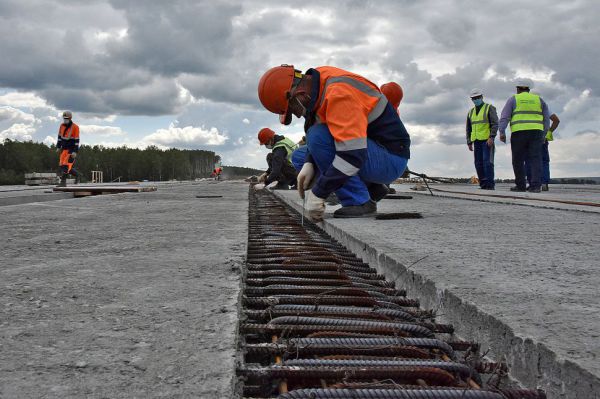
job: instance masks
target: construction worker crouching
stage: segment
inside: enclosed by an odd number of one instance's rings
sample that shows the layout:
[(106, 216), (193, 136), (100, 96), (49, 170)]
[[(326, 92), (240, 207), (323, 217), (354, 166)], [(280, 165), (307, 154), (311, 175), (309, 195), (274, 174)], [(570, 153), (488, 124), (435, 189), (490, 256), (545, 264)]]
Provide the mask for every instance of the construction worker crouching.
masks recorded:
[(296, 143), (286, 137), (280, 135), (276, 135), (272, 129), (264, 128), (258, 132), (258, 138), (260, 145), (265, 145), (266, 148), (272, 150), (267, 156), (268, 170), (259, 177), (259, 184), (254, 186), (257, 189), (261, 189), (266, 186), (275, 189), (289, 189), (289, 186), (295, 186), (296, 183), (297, 173), (291, 162), (291, 158), (292, 154), (297, 147)]
[(335, 192), (343, 207), (334, 212), (334, 217), (358, 217), (375, 213), (377, 208), (375, 203), (389, 193), (386, 186), (404, 173), (410, 154), (410, 138), (396, 111), (376, 85), (363, 77), (338, 68), (327, 66), (310, 69), (303, 74), (290, 65), (283, 65), (269, 69), (260, 79), (258, 90), (259, 99), (266, 109), (279, 115), (281, 124), (290, 125), (293, 115), (305, 118), (306, 145), (293, 152), (292, 161), (299, 171), (297, 182), (297, 187), (310, 217), (315, 221), (322, 220), (328, 195)]
[[(523, 80), (516, 83), (517, 94), (510, 97), (503, 108), (499, 124), (500, 140), (506, 142), (505, 130), (510, 122), (511, 134), (511, 140), (512, 164), (515, 177), (515, 186), (510, 190), (521, 192), (527, 191), (537, 193), (541, 192), (541, 182), (542, 164), (541, 149), (546, 133), (549, 128), (549, 113), (548, 106), (539, 95), (530, 93), (531, 83)], [(526, 180), (525, 163), (526, 159), (529, 163), (531, 168), (531, 178), (529, 187), (526, 187)]]
[(498, 128), (498, 119), (496, 110), (494, 106), (483, 101), (483, 95), (481, 90), (477, 89), (473, 89), (470, 94), (474, 107), (468, 112), (466, 123), (466, 134), (467, 144), (470, 151), (474, 152), (474, 162), (481, 189), (488, 190), (495, 190), (494, 169), (494, 156), (495, 148), (494, 141)]
[(79, 173), (73, 167), (79, 148), (80, 139), (79, 138), (80, 133), (78, 125), (72, 122), (72, 115), (71, 111), (63, 111), (63, 122), (59, 128), (57, 144), (57, 150), (60, 154), (59, 161), (59, 165), (61, 173), (61, 180), (59, 186), (65, 187), (67, 178), (69, 174), (73, 175), (78, 181)]

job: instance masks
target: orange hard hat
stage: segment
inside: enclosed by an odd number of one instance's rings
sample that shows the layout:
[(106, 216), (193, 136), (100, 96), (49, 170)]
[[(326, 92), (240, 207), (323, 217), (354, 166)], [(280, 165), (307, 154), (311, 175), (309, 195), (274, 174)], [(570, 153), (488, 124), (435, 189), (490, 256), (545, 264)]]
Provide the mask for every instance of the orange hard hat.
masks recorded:
[(394, 82), (388, 82), (390, 83), (383, 84), (380, 89), (383, 94), (385, 95), (388, 100), (393, 106), (394, 108), (398, 108), (403, 97), (403, 91), (400, 85)]
[(295, 82), (302, 78), (301, 72), (294, 69), (293, 65), (289, 65), (283, 64), (283, 65), (272, 68), (265, 72), (259, 81), (258, 90), (258, 96), (262, 104), (267, 110), (280, 115), (280, 123), (287, 125), (291, 124), (292, 115), (288, 108), (289, 102), (289, 94)]
[(276, 133), (272, 130), (268, 128), (264, 128), (259, 131), (258, 135), (258, 139), (261, 145), (263, 145), (267, 144), (270, 140), (274, 138), (275, 134)]

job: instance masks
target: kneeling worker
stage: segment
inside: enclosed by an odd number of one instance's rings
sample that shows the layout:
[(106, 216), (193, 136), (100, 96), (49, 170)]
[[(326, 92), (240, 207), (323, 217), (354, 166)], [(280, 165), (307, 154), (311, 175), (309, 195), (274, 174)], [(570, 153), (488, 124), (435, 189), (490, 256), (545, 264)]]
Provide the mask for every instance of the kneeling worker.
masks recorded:
[(298, 146), (290, 139), (280, 135), (276, 135), (274, 131), (268, 128), (264, 128), (259, 131), (258, 136), (259, 143), (272, 151), (267, 157), (268, 170), (259, 177), (259, 184), (254, 187), (258, 189), (276, 183), (275, 189), (286, 189), (296, 184), (297, 173), (291, 163), (291, 157), (293, 152)]
[[(404, 173), (409, 156), (410, 138), (396, 111), (381, 92), (378, 86), (363, 77), (338, 68), (327, 66), (310, 69), (303, 74), (290, 65), (283, 65), (269, 69), (260, 79), (258, 90), (259, 99), (266, 109), (279, 115), (281, 124), (290, 125), (293, 115), (305, 118), (307, 146), (299, 148), (293, 156), (296, 167), (302, 165), (298, 178), (298, 189), (302, 198), (314, 179), (314, 184), (306, 195), (306, 209), (313, 220), (322, 220), (325, 208), (325, 198), (334, 191), (342, 204), (342, 208), (335, 211), (334, 217), (359, 217), (377, 212), (376, 203), (389, 192), (386, 186)], [(302, 157), (296, 155), (305, 150), (304, 158), (299, 162)]]

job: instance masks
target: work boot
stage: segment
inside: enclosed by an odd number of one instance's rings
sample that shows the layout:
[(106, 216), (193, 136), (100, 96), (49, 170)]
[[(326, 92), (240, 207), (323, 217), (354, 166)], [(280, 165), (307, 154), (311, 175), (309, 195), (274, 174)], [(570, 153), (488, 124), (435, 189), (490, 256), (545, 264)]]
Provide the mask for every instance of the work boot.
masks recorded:
[(534, 188), (530, 187), (528, 187), (527, 190), (529, 192), (535, 193), (539, 193), (541, 192), (541, 188), (539, 187)]
[(518, 187), (519, 186), (515, 186), (510, 188), (510, 191), (515, 192), (525, 192), (528, 191), (524, 188)]
[(329, 205), (335, 206), (340, 204), (340, 202), (335, 193), (331, 193), (325, 200), (325, 202)]
[(548, 184), (543, 184), (541, 188), (541, 191), (549, 191), (549, 187)]
[(60, 183), (56, 186), (59, 187), (66, 187), (67, 176), (68, 175), (64, 174), (61, 176)]
[(334, 218), (355, 218), (367, 216), (375, 214), (377, 210), (376, 202), (370, 200), (365, 203), (361, 205), (355, 206), (346, 206), (339, 209), (334, 212), (333, 215)]
[(389, 188), (384, 184), (379, 184), (373, 183), (368, 186), (368, 188), (369, 194), (372, 201), (377, 202), (384, 198), (385, 196), (389, 194)]

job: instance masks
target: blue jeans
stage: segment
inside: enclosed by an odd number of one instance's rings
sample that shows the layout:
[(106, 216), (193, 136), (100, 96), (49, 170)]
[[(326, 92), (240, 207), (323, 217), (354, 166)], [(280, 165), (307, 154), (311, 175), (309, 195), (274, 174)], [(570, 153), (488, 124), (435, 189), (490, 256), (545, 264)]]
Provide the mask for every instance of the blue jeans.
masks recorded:
[(473, 142), (474, 146), (474, 162), (481, 188), (495, 188), (494, 176), (493, 148), (488, 147), (486, 140), (476, 140)]
[[(542, 184), (550, 184), (550, 164), (549, 149), (549, 145), (548, 141), (545, 141), (541, 149), (542, 166), (541, 181)], [(531, 165), (528, 161), (529, 157), (525, 162), (525, 166), (527, 179), (528, 184), (531, 185)]]
[[(367, 185), (372, 183), (381, 184), (389, 184), (403, 174), (409, 160), (405, 158), (390, 152), (385, 148), (371, 139), (367, 139), (367, 159), (361, 168), (358, 174), (349, 178), (344, 185), (335, 192), (342, 206), (350, 206), (361, 205), (367, 202), (370, 198)], [(303, 146), (292, 153), (292, 163), (297, 170), (301, 169), (304, 163), (307, 152), (310, 152), (316, 167), (318, 174), (328, 169), (331, 165), (336, 153), (334, 140), (326, 124), (318, 124), (311, 127), (307, 133), (307, 146)]]

